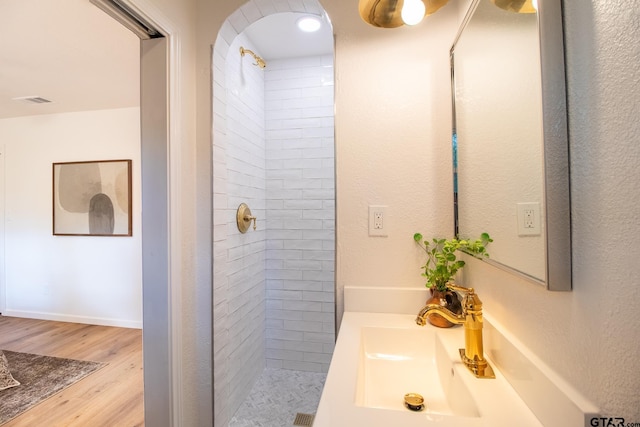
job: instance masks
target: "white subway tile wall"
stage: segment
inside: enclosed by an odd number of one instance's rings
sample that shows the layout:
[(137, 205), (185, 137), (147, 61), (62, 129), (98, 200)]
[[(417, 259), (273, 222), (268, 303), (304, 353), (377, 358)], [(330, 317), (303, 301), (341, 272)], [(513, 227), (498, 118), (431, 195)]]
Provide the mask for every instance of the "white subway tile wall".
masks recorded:
[[(216, 425), (224, 425), (240, 405), (265, 366), (265, 301), (266, 205), (264, 83), (264, 73), (247, 58), (241, 58), (239, 47), (253, 48), (249, 40), (225, 24), (227, 37), (217, 43), (214, 55), (214, 78), (216, 82), (214, 129), (214, 320), (214, 392)], [(241, 235), (236, 226), (236, 211), (239, 203), (247, 203), (258, 220), (258, 228)], [(230, 47), (225, 45), (227, 39), (231, 40)]]
[[(334, 346), (333, 327), (334, 251), (333, 116), (333, 57), (299, 59), (298, 69), (270, 60), (266, 71), (280, 72), (269, 77), (248, 58), (240, 59), (240, 45), (251, 49), (252, 45), (241, 33), (248, 25), (271, 13), (290, 12), (324, 13), (317, 0), (250, 0), (234, 12), (223, 24), (213, 48), (213, 217), (214, 417), (216, 426), (226, 426), (266, 364), (281, 368), (326, 371)], [(258, 230), (240, 236), (235, 224), (235, 211), (241, 202), (247, 203), (258, 218)], [(267, 294), (274, 291), (291, 292), (276, 295), (278, 299), (266, 299)], [(276, 85), (272, 91), (265, 91), (265, 78)], [(265, 117), (265, 106), (272, 109), (270, 118)], [(275, 240), (265, 231), (270, 229), (277, 233)], [(320, 84), (312, 83), (319, 77)]]
[(328, 56), (270, 60), (265, 71), (266, 157), (266, 177), (268, 220), (267, 228), (266, 275), (267, 320), (266, 325), (266, 362), (269, 367), (318, 372), (327, 372), (333, 349), (335, 324), (334, 305), (335, 211), (333, 103), (333, 57)]

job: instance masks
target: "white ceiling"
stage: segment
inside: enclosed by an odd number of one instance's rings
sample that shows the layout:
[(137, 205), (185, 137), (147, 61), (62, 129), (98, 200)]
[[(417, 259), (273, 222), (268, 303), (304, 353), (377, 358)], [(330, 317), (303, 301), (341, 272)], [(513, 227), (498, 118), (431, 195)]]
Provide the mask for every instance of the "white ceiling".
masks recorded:
[[(131, 107), (139, 105), (139, 39), (131, 32), (86, 0), (0, 0), (0, 118), (78, 111)], [(254, 42), (257, 53), (267, 60), (279, 58), (332, 53), (333, 39), (331, 29), (325, 19), (322, 31), (312, 34), (300, 32), (294, 25), (299, 15), (291, 13), (281, 13), (261, 19), (246, 30), (245, 34)], [(54, 101), (48, 104), (36, 104), (12, 100), (15, 98), (37, 96)]]
[[(139, 102), (139, 39), (131, 32), (86, 0), (0, 0), (0, 118), (52, 113), (137, 106)], [(51, 100), (52, 104), (31, 104), (11, 100), (13, 97), (39, 96)]]
[(244, 33), (255, 45), (258, 53), (266, 60), (331, 54), (334, 46), (332, 28), (325, 16), (322, 20), (322, 26), (319, 31), (312, 33), (301, 32), (297, 27), (297, 20), (305, 14), (288, 12), (270, 15), (257, 21), (247, 28)]

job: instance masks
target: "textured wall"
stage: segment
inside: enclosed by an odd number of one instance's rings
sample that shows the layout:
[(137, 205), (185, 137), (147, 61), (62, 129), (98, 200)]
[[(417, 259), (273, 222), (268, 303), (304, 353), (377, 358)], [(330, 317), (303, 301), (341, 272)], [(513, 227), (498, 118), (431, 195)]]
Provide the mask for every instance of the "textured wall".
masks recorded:
[[(450, 236), (453, 232), (453, 219), (449, 50), (456, 31), (457, 10), (451, 2), (419, 26), (383, 30), (364, 24), (351, 2), (326, 1), (325, 5), (336, 30), (336, 104), (337, 246), (337, 318), (341, 319), (343, 286), (423, 286), (420, 268), (424, 260), (412, 237), (415, 232), (421, 232), (426, 236)], [(388, 205), (385, 223), (388, 237), (369, 237), (368, 232), (368, 205)]]
[(479, 263), (471, 263), (466, 274), (468, 283), (477, 288), (487, 310), (572, 386), (599, 407), (603, 414), (613, 417), (624, 417), (627, 422), (638, 422), (640, 415), (637, 393), (640, 388), (640, 374), (637, 368), (637, 356), (640, 352), (638, 280), (640, 269), (636, 260), (640, 255), (637, 242), (640, 238), (640, 229), (637, 225), (640, 213), (637, 185), (640, 180), (640, 125), (637, 119), (640, 112), (640, 72), (637, 65), (640, 60), (640, 43), (639, 16), (634, 0), (611, 2), (596, 0), (588, 4), (564, 3), (570, 136), (573, 267), (573, 291), (569, 293), (551, 293)]
[(267, 147), (267, 207), (268, 211), (266, 268), (267, 288), (267, 366), (308, 371), (327, 372), (335, 341), (334, 303), (335, 287), (335, 219), (333, 57), (329, 55), (285, 60), (270, 60), (265, 72)]

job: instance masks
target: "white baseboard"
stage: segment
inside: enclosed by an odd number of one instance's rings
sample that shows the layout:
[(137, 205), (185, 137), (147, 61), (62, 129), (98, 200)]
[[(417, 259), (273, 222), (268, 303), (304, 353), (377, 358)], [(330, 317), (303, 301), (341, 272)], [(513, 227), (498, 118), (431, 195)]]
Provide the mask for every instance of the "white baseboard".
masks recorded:
[(104, 318), (79, 316), (54, 313), (35, 312), (14, 310), (5, 310), (2, 314), (3, 316), (12, 317), (16, 317), (56, 321), (78, 323), (104, 326), (108, 326), (128, 328), (142, 329), (142, 321), (126, 320), (122, 319)]

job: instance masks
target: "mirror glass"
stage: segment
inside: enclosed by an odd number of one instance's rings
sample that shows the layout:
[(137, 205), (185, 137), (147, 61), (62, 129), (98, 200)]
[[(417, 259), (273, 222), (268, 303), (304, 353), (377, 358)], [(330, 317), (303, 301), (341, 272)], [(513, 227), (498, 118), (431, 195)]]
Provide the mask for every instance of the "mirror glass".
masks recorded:
[(474, 0), (471, 5), (451, 52), (453, 109), (454, 181), (456, 235), (465, 238), (476, 238), (483, 232), (489, 233), (494, 240), (489, 249), (491, 263), (554, 290), (571, 290), (568, 153), (561, 18), (558, 0), (546, 0), (538, 13), (518, 13), (502, 9), (489, 0)]

